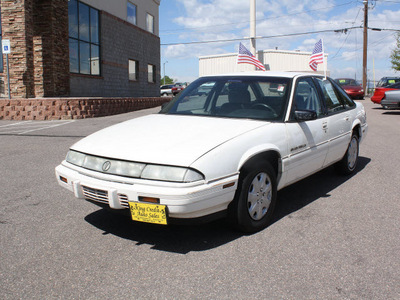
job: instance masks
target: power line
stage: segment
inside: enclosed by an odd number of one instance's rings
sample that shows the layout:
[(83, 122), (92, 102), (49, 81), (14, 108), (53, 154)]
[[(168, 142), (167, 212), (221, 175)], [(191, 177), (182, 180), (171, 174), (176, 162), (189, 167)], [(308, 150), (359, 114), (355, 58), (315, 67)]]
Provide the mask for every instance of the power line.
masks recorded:
[[(299, 36), (304, 35), (321, 33), (330, 32), (344, 32), (348, 30), (360, 28), (363, 28), (360, 26), (354, 26), (356, 27), (351, 27), (340, 29), (333, 30), (333, 29), (324, 30), (316, 31), (312, 31), (300, 33), (284, 34), (280, 35), (266, 36), (261, 36), (255, 38), (257, 39), (263, 39), (278, 38), (282, 37)], [(161, 44), (161, 46), (186, 45), (193, 44), (204, 44), (211, 43), (230, 42), (248, 40), (248, 38), (237, 38), (235, 39), (214, 40), (206, 41), (182, 42)]]
[[(394, 34), (392, 33), (391, 33), (372, 43), (368, 43), (368, 47), (371, 48), (371, 47), (374, 48), (378, 46), (381, 46), (381, 44), (380, 42), (385, 40), (386, 39), (390, 36)], [(363, 49), (362, 45), (361, 47), (356, 47), (353, 51), (349, 51), (347, 52), (352, 52), (357, 54), (359, 50), (361, 50)], [(332, 57), (330, 57), (330, 61), (335, 60), (341, 57), (334, 56)]]
[[(343, 47), (347, 40), (350, 34), (348, 35), (347, 35), (341, 46), (336, 53), (331, 59), (335, 58)], [(362, 8), (360, 8), (354, 20), (353, 24), (353, 26), (356, 21)]]
[(393, 3), (400, 4), (400, 1), (396, 1), (390, 0), (392, 1), (388, 0), (375, 0), (375, 2), (382, 2)]

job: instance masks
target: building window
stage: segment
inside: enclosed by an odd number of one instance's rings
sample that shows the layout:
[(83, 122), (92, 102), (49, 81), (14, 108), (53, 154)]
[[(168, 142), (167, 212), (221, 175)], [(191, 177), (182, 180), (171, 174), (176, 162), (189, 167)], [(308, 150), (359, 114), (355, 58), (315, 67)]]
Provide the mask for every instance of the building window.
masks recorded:
[(69, 25), (69, 42), (70, 64), (70, 72), (75, 73), (93, 75), (100, 75), (100, 44), (99, 11), (77, 0), (69, 0), (68, 3)]
[(137, 81), (138, 79), (138, 61), (134, 60), (129, 60), (129, 80), (133, 81)]
[[(3, 71), (3, 58), (2, 47), (0, 47), (0, 73), (4, 72)], [(1, 41), (1, 37), (0, 35), (0, 39)]]
[(132, 3), (128, 1), (127, 4), (127, 21), (135, 25), (137, 25), (137, 6)]
[(151, 83), (155, 83), (156, 81), (156, 77), (155, 79), (156, 72), (155, 72), (156, 70), (155, 65), (148, 64), (148, 82)]
[(154, 17), (150, 14), (147, 13), (146, 18), (146, 28), (149, 32), (154, 33)]
[[(0, 73), (4, 72), (3, 71), (3, 59), (2, 46), (0, 45), (1, 46), (0, 49)], [(0, 43), (2, 40), (2, 35), (1, 20), (1, 8), (0, 10)]]

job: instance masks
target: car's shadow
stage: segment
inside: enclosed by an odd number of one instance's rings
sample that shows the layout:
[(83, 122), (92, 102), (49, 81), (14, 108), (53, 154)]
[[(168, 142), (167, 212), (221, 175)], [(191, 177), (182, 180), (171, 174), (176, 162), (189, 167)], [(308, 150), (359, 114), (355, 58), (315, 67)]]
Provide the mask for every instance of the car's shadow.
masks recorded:
[(382, 113), (385, 115), (398, 115), (400, 114), (400, 110), (389, 110), (391, 111), (386, 110), (386, 111)]
[[(235, 230), (224, 220), (220, 220), (210, 223), (202, 225), (175, 225), (165, 226), (134, 222), (127, 216), (113, 213), (106, 209), (102, 209), (92, 213), (84, 218), (85, 220), (92, 225), (102, 230), (104, 234), (112, 234), (122, 238), (136, 242), (135, 245), (150, 244), (152, 249), (177, 253), (184, 254), (194, 251), (203, 251), (215, 248), (228, 243), (243, 236), (243, 234)], [(298, 210), (319, 199), (329, 197), (329, 193), (336, 188), (364, 169), (366, 165), (370, 162), (370, 158), (360, 157), (356, 172), (351, 176), (336, 176), (333, 166), (288, 187), (278, 192), (278, 202), (274, 216), (270, 226), (274, 223)]]
[(372, 159), (364, 157), (359, 157), (357, 168), (352, 175), (346, 176), (337, 175), (334, 167), (330, 167), (302, 180), (279, 191), (278, 196), (278, 201), (272, 223), (279, 221), (282, 217), (289, 216), (294, 212), (321, 198), (328, 198), (333, 190), (363, 170), (365, 167)]
[(400, 110), (399, 109), (395, 109), (389, 110), (390, 109), (385, 109), (382, 107), (375, 107), (372, 109), (377, 110), (381, 110), (382, 112), (382, 114), (387, 115), (396, 115), (400, 114)]

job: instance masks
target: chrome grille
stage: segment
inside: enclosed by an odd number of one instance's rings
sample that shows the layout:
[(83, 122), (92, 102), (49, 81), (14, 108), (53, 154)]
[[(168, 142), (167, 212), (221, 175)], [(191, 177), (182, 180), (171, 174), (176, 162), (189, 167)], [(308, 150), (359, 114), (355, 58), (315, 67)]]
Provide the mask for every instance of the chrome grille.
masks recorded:
[(99, 202), (108, 204), (108, 192), (103, 190), (100, 190), (92, 188), (86, 186), (82, 186), (84, 196), (86, 200), (96, 201)]
[(119, 201), (121, 205), (121, 206), (129, 208), (129, 200), (127, 195), (122, 194), (118, 194)]

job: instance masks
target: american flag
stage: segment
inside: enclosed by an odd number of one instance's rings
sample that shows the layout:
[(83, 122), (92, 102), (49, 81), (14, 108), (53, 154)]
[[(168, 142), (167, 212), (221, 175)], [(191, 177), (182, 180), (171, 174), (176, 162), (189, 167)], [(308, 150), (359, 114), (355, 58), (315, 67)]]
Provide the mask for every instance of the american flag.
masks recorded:
[(266, 70), (263, 64), (257, 59), (255, 57), (242, 43), (240, 43), (239, 48), (239, 52), (237, 58), (237, 62), (238, 64), (245, 63), (254, 65), (258, 68), (264, 71), (266, 71)]
[(322, 40), (320, 39), (315, 45), (314, 49), (311, 56), (310, 57), (309, 65), (310, 67), (313, 71), (317, 71), (317, 65), (324, 62), (324, 56)]

